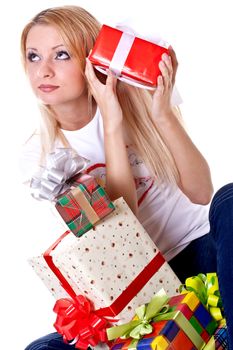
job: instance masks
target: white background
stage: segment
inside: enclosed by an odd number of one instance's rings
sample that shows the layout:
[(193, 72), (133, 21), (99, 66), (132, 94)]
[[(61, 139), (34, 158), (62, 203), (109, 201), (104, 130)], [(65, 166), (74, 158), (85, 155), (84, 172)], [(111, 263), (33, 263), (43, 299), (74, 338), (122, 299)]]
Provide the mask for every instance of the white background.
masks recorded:
[[(8, 0), (1, 6), (0, 23), (1, 52), (0, 56), (1, 122), (0, 132), (1, 152), (1, 265), (1, 349), (22, 350), (33, 339), (53, 330), (52, 324), (55, 318), (52, 309), (54, 301), (42, 283), (27, 264), (28, 257), (43, 251), (63, 229), (51, 215), (47, 207), (34, 202), (26, 193), (20, 184), (17, 163), (20, 146), (30, 134), (37, 122), (38, 113), (36, 103), (27, 84), (20, 61), (19, 44), (21, 30), (28, 20), (40, 10), (52, 6), (70, 4), (70, 1), (14, 1)], [(84, 7), (92, 13), (101, 21), (111, 25), (126, 19), (140, 31), (151, 33), (159, 33), (175, 48), (179, 62), (179, 68), (177, 78), (177, 85), (184, 101), (181, 107), (186, 125), (191, 137), (208, 160), (211, 168), (215, 190), (233, 179), (233, 162), (232, 157), (233, 141), (232, 136), (233, 116), (232, 107), (233, 93), (232, 89), (233, 69), (233, 42), (232, 35), (233, 31), (231, 1), (199, 0), (161, 0), (144, 0), (140, 2), (120, 0), (114, 1), (108, 0), (79, 0), (72, 3)]]

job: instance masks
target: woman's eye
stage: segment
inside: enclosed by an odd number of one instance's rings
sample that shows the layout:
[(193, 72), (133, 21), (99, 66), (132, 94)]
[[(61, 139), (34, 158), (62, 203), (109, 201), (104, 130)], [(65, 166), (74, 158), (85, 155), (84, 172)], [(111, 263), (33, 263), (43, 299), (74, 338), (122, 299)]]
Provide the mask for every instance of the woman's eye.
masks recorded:
[(56, 59), (61, 60), (65, 60), (70, 59), (70, 58), (69, 54), (65, 51), (59, 51), (58, 53), (57, 51), (56, 58)]
[(40, 57), (36, 54), (32, 52), (33, 53), (29, 53), (28, 56), (27, 55), (29, 61), (34, 62), (41, 60), (40, 59)]

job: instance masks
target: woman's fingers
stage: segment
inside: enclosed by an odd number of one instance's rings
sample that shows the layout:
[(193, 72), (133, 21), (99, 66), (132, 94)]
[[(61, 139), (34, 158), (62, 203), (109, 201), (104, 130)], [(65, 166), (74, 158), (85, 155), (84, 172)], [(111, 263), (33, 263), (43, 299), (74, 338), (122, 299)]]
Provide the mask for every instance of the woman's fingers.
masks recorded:
[(117, 79), (114, 74), (114, 73), (109, 70), (107, 75), (106, 84), (102, 84), (96, 76), (94, 69), (91, 63), (87, 57), (86, 62), (85, 74), (87, 78), (87, 79), (93, 93), (95, 92), (99, 92), (102, 90), (101, 89), (105, 88), (110, 91), (116, 92), (116, 89)]
[(173, 50), (172, 46), (169, 46), (168, 48), (169, 54), (171, 58), (172, 67), (173, 67), (172, 83), (174, 86), (176, 74), (178, 67), (178, 62), (175, 51)]
[(97, 77), (96, 76), (94, 69), (91, 63), (87, 57), (86, 61), (85, 74), (89, 84), (92, 90), (98, 89), (99, 88), (101, 84)]
[(162, 59), (168, 70), (168, 72), (170, 76), (171, 77), (173, 73), (172, 61), (170, 56), (165, 53), (165, 54), (162, 55)]
[(156, 94), (162, 96), (164, 92), (164, 85), (163, 78), (160, 74), (157, 79), (157, 87), (155, 91)]
[(106, 87), (111, 90), (115, 93), (116, 91), (117, 78), (116, 77), (114, 74), (111, 70), (108, 70), (107, 75), (106, 83)]
[(171, 88), (172, 84), (173, 69), (172, 66), (171, 59), (167, 54), (163, 54), (162, 56), (162, 60), (159, 63), (159, 67), (162, 74), (162, 75), (164, 82), (164, 86), (166, 90)]

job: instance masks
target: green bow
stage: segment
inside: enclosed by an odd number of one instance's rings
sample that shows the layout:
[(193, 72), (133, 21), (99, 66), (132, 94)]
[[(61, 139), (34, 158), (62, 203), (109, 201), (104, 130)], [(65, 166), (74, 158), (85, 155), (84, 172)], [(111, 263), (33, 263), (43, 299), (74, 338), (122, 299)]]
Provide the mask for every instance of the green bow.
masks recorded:
[(170, 299), (162, 288), (151, 300), (148, 304), (141, 305), (135, 310), (136, 315), (135, 319), (125, 324), (117, 326), (112, 327), (107, 329), (107, 334), (108, 340), (112, 340), (120, 337), (125, 339), (127, 338), (140, 339), (143, 335), (152, 333), (153, 329), (154, 328), (150, 325), (150, 321), (156, 317), (167, 312), (169, 307), (166, 303)]
[(180, 292), (183, 293), (193, 291), (197, 296), (200, 300), (208, 309), (213, 318), (217, 321), (219, 321), (223, 318), (221, 310), (222, 306), (222, 302), (219, 290), (218, 279), (216, 273), (207, 273), (206, 275), (202, 274), (198, 274), (197, 276), (190, 277), (186, 279), (185, 284), (180, 286)]

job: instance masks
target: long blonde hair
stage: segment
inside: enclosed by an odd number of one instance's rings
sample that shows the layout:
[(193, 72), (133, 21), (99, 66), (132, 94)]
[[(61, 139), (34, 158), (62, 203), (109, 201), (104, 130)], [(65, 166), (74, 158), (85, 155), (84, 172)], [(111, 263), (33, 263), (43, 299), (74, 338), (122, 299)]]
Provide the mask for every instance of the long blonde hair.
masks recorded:
[[(152, 120), (151, 114), (152, 98), (151, 93), (144, 89), (133, 87), (118, 81), (117, 88), (117, 94), (123, 113), (125, 126), (131, 141), (138, 154), (144, 161), (153, 176), (162, 181), (167, 181), (171, 183), (177, 182), (178, 176), (178, 171), (172, 156), (169, 150), (160, 136)], [(26, 25), (22, 33), (21, 40), (21, 49), (24, 66), (26, 67), (26, 44), (27, 36), (31, 28), (37, 24), (52, 25), (59, 31), (67, 47), (78, 62), (82, 69), (84, 78), (85, 60), (94, 44), (101, 27), (100, 23), (89, 13), (81, 7), (75, 6), (63, 6), (61, 7), (50, 8), (39, 13)], [(42, 150), (45, 154), (49, 152), (58, 138), (66, 147), (69, 143), (60, 129), (52, 110), (50, 106), (45, 105), (41, 105), (42, 122), (40, 131)], [(101, 81), (105, 82), (105, 76), (98, 72), (97, 74)]]

